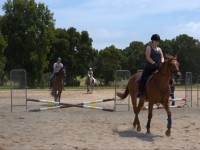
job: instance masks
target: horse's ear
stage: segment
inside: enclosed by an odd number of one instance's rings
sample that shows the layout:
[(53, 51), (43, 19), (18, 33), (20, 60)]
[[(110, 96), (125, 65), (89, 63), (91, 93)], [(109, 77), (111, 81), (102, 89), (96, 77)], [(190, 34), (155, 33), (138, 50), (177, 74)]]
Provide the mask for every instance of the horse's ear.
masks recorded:
[(176, 53), (174, 57), (177, 59), (177, 55)]
[(166, 61), (170, 59), (170, 55), (168, 54), (166, 54), (164, 60), (165, 58), (165, 62)]

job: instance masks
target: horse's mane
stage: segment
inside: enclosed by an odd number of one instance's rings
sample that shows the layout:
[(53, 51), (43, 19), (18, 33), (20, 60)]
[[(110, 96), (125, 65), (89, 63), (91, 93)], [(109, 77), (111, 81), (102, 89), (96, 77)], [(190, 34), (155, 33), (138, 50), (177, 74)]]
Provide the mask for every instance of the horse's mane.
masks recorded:
[(169, 54), (167, 54), (164, 59), (166, 60), (164, 61), (167, 61), (174, 58), (175, 58), (176, 60), (177, 56), (173, 56)]
[(164, 59), (164, 62), (161, 67), (159, 67), (157, 71), (154, 73), (156, 74), (161, 71), (164, 66), (165, 63), (172, 59), (176, 59), (177, 57), (178, 56), (173, 56), (169, 54), (167, 54)]

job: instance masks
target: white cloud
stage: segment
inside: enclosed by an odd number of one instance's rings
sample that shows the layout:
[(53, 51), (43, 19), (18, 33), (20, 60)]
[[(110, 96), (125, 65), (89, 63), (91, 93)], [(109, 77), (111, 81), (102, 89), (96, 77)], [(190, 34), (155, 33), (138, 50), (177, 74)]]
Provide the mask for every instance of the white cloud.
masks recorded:
[(160, 34), (162, 39), (171, 39), (178, 35), (185, 33), (196, 38), (200, 39), (200, 17), (196, 14), (200, 13), (200, 0), (166, 0), (106, 0), (36, 0), (36, 2), (43, 2), (49, 7), (50, 11), (54, 13), (54, 17), (56, 20), (56, 28), (64, 28), (75, 27), (78, 31), (87, 30), (94, 42), (93, 43), (94, 48), (102, 49), (113, 44), (119, 48), (124, 48), (128, 46), (130, 42), (135, 41), (141, 41), (145, 43), (150, 39), (151, 34), (156, 33)]
[(167, 34), (165, 35), (166, 39), (171, 39), (176, 37), (174, 36), (177, 36), (181, 34), (186, 34), (195, 38), (195, 39), (199, 39), (200, 41), (200, 22), (196, 22), (190, 21), (192, 22), (177, 24), (178, 25), (169, 26), (164, 30)]
[(92, 36), (93, 41), (93, 45), (95, 45), (95, 48), (102, 49), (109, 46), (113, 44), (114, 45), (118, 48), (121, 48), (121, 45), (125, 45), (123, 44), (125, 37), (125, 33), (122, 31), (114, 29), (108, 30), (109, 29), (99, 28), (98, 29), (94, 29), (89, 31), (90, 35), (91, 38)]

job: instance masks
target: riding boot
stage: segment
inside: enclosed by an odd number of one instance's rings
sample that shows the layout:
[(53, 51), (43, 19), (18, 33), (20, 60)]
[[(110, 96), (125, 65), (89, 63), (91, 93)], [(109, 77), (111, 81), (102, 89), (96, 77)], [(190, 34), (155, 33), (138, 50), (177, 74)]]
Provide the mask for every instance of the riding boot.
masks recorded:
[(139, 98), (140, 98), (140, 97), (142, 93), (142, 87), (141, 83), (142, 85), (141, 81), (138, 85), (138, 92), (136, 93), (136, 97)]
[(136, 93), (136, 97), (139, 98), (140, 98), (144, 91), (145, 81), (143, 79), (142, 81), (140, 80), (138, 87), (138, 92)]

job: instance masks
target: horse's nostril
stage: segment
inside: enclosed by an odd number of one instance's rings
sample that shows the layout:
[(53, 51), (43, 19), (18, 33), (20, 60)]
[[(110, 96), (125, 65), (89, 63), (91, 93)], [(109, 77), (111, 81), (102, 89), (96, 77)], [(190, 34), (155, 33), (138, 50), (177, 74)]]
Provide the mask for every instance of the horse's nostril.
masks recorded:
[(182, 77), (182, 74), (179, 72), (177, 72), (176, 76), (180, 78)]

